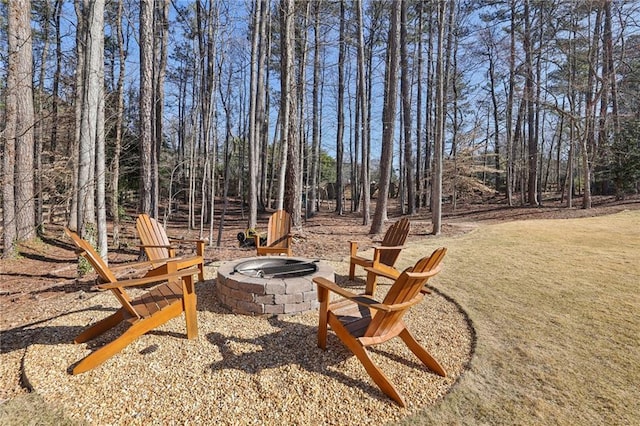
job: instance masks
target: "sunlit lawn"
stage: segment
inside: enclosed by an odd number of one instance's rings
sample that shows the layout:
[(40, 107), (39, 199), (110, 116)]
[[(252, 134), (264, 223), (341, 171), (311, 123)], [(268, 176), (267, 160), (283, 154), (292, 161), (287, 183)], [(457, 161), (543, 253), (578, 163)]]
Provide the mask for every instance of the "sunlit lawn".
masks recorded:
[[(460, 303), (472, 321), (477, 334), (477, 349), (469, 370), (448, 396), (437, 405), (425, 409), (423, 414), (406, 419), (406, 423), (462, 424), (640, 424), (640, 400), (639, 396), (640, 369), (640, 210), (602, 217), (579, 219), (523, 221), (484, 226), (469, 234), (455, 238), (434, 239), (428, 244), (449, 246), (445, 270), (437, 281), (437, 287)], [(407, 261), (425, 250), (416, 244), (402, 257)]]

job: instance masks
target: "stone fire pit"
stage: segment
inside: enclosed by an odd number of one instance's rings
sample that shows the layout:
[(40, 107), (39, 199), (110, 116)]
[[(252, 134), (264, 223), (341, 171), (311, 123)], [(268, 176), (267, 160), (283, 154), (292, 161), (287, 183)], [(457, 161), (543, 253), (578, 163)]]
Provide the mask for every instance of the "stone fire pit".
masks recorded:
[(334, 270), (323, 261), (292, 257), (283, 257), (267, 256), (241, 259), (224, 263), (218, 268), (216, 290), (221, 303), (236, 313), (251, 315), (264, 315), (291, 314), (303, 312), (318, 308), (316, 286), (311, 280), (315, 277), (323, 277), (334, 281)]

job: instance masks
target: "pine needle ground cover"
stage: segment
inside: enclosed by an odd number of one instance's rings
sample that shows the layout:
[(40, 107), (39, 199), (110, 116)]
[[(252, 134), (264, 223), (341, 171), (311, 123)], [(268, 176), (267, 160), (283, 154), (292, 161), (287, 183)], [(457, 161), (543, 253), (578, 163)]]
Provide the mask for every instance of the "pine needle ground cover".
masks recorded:
[[(476, 350), (469, 369), (450, 393), (437, 405), (425, 408), (423, 414), (405, 419), (405, 424), (638, 424), (640, 420), (640, 401), (637, 392), (640, 375), (638, 356), (640, 339), (640, 211), (629, 211), (609, 216), (576, 219), (520, 221), (482, 227), (469, 234), (437, 242), (449, 248), (445, 269), (437, 281), (436, 287), (456, 300), (468, 314), (476, 332)], [(404, 262), (424, 249), (414, 245), (403, 257)]]

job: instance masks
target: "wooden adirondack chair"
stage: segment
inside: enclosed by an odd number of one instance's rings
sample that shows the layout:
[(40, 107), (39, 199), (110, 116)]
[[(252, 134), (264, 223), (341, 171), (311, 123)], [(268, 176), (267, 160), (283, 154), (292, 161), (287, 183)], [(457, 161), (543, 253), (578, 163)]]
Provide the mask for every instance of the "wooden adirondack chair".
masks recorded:
[[(401, 394), (378, 367), (374, 364), (366, 349), (367, 347), (385, 342), (397, 336), (401, 338), (412, 352), (432, 371), (446, 378), (446, 371), (416, 340), (408, 330), (402, 318), (409, 308), (423, 300), (421, 290), (428, 279), (436, 275), (440, 270), (441, 261), (446, 252), (446, 248), (438, 248), (431, 256), (420, 259), (413, 267), (403, 271), (389, 290), (382, 303), (375, 300), (368, 294), (357, 295), (320, 276), (313, 279), (318, 288), (318, 299), (320, 303), (318, 337), (318, 346), (326, 350), (327, 325), (329, 325), (339, 338), (364, 366), (367, 372), (382, 391), (404, 408), (405, 403)], [(334, 303), (330, 303), (330, 291), (345, 298)]]
[(199, 270), (198, 277), (199, 281), (204, 281), (204, 249), (206, 241), (202, 239), (192, 240), (172, 240), (175, 242), (195, 243), (196, 252), (196, 256), (176, 256), (176, 247), (168, 237), (163, 227), (153, 218), (146, 214), (140, 214), (136, 221), (136, 228), (144, 250), (147, 257), (153, 266), (154, 269), (147, 274), (150, 276), (156, 274), (163, 274), (167, 273), (166, 264), (170, 261), (176, 264), (178, 269), (188, 268), (192, 266), (197, 266)]
[[(73, 375), (85, 372), (99, 365), (117, 353), (140, 336), (185, 312), (187, 339), (197, 338), (196, 297), (192, 276), (198, 273), (198, 268), (178, 269), (175, 262), (166, 263), (168, 273), (140, 278), (118, 280), (100, 256), (88, 242), (82, 239), (73, 231), (66, 229), (67, 234), (78, 248), (77, 253), (89, 262), (98, 274), (101, 282), (98, 288), (102, 290), (111, 290), (122, 305), (116, 312), (92, 325), (74, 339), (74, 343), (84, 343), (124, 322), (129, 324), (128, 328), (115, 339), (94, 351), (78, 362), (72, 371)], [(126, 291), (127, 287), (147, 285), (159, 282), (163, 282), (137, 298), (131, 298)]]
[(278, 210), (270, 216), (268, 224), (266, 245), (261, 245), (260, 239), (260, 235), (255, 234), (255, 244), (258, 256), (277, 254), (278, 255), (283, 254), (287, 256), (292, 256), (292, 237), (290, 233), (292, 224), (292, 221), (289, 213), (283, 210)]
[[(386, 232), (380, 245), (374, 247), (374, 253), (372, 259), (365, 258), (357, 254), (358, 248), (358, 242), (354, 241), (350, 241), (350, 258), (349, 279), (353, 280), (355, 276), (355, 268), (357, 264), (364, 267), (371, 267), (376, 265), (378, 269), (387, 268), (397, 271), (393, 266), (397, 260), (406, 240), (410, 230), (410, 221), (406, 218), (402, 218), (393, 224)], [(372, 295), (376, 285), (376, 275), (368, 275), (366, 294)]]
[[(372, 267), (365, 267), (365, 271), (367, 271), (367, 284), (365, 293), (371, 295), (375, 294), (377, 278), (379, 276), (390, 279), (394, 281), (398, 279), (401, 273), (402, 272), (393, 267), (388, 266), (375, 261), (375, 258)], [(421, 291), (424, 294), (429, 294), (431, 291), (426, 284)], [(439, 258), (435, 258), (430, 261), (433, 262), (440, 262)], [(436, 250), (435, 254), (439, 255), (441, 253)]]

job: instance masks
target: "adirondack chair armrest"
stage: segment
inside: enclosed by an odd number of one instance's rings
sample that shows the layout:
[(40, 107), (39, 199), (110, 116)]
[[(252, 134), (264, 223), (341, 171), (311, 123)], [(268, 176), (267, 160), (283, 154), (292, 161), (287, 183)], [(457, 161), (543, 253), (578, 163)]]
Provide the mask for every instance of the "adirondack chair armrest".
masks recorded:
[(373, 305), (369, 306), (370, 308), (387, 312), (399, 311), (404, 310), (412, 306), (421, 302), (424, 297), (423, 293), (419, 293), (410, 300), (406, 302), (390, 305), (379, 303), (381, 304)]
[(441, 264), (437, 266), (437, 267), (425, 272), (415, 272), (407, 271), (403, 272), (406, 273), (409, 277), (414, 278), (429, 278), (434, 276), (438, 274), (442, 269), (442, 265)]
[(198, 239), (184, 239), (174, 238), (170, 238), (170, 241), (173, 242), (179, 243), (183, 242), (188, 243), (205, 243), (205, 245), (208, 241), (208, 238)]
[[(286, 240), (288, 246), (291, 246), (293, 236), (294, 235), (289, 233), (280, 237), (276, 240), (271, 243), (271, 246), (275, 245), (280, 243)], [(261, 245), (260, 240), (264, 234), (265, 235), (267, 234), (265, 233), (255, 233), (254, 236), (256, 247), (264, 247), (266, 248), (271, 247), (266, 245)]]
[(181, 278), (186, 276), (198, 274), (199, 272), (198, 268), (190, 268), (188, 269), (183, 269), (172, 273), (154, 276), (149, 276), (140, 278), (121, 280), (110, 283), (101, 284), (97, 286), (98, 289), (105, 290), (116, 288), (130, 287), (151, 284), (157, 282), (170, 280), (176, 278)]
[(322, 277), (315, 277), (313, 280), (318, 286), (328, 290), (360, 305), (384, 311), (391, 311), (388, 306), (381, 303), (367, 295), (363, 294), (357, 294), (343, 288), (331, 281)]
[(365, 271), (375, 274), (375, 275), (384, 277), (395, 280), (400, 276), (401, 272), (394, 268), (378, 262), (373, 264), (375, 265), (371, 267), (364, 267)]
[[(144, 261), (136, 262), (132, 263), (128, 263), (120, 265), (109, 265), (109, 269), (113, 272), (116, 272), (124, 270), (132, 269), (136, 269), (151, 266), (153, 262), (152, 262), (148, 260)], [(169, 262), (170, 259), (165, 260)]]
[(402, 246), (373, 246), (374, 250), (380, 250), (378, 251), (387, 250), (401, 250), (407, 247), (404, 245), (400, 245)]

